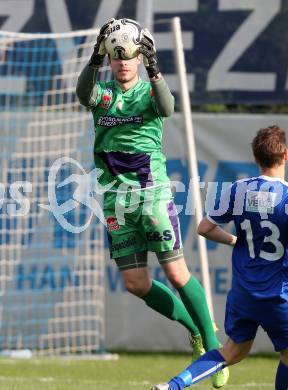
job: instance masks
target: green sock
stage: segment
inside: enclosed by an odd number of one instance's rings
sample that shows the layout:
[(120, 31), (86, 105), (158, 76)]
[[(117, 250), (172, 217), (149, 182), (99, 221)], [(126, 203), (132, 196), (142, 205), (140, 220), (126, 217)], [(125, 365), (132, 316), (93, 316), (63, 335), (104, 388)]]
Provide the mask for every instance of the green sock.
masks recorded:
[(220, 343), (217, 338), (214, 331), (213, 326), (208, 308), (206, 299), (202, 285), (199, 282), (193, 275), (183, 287), (177, 289), (181, 298), (188, 312), (197, 326), (200, 331), (202, 338), (204, 347), (206, 351), (217, 348), (219, 347)]
[(168, 318), (172, 320), (177, 321), (189, 330), (192, 335), (198, 335), (200, 334), (199, 330), (192, 320), (182, 301), (166, 286), (162, 283), (153, 279), (151, 288), (146, 295), (142, 298), (148, 306)]

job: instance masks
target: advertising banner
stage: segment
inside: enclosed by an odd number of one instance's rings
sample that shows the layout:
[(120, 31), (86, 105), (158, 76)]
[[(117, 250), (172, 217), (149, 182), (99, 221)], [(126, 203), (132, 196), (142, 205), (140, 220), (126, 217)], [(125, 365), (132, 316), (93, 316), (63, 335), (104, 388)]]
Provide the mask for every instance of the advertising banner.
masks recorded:
[(179, 16), (181, 20), (183, 41), (190, 93), (195, 104), (214, 103), (239, 103), (260, 104), (283, 103), (288, 102), (288, 58), (287, 49), (288, 27), (287, 19), (288, 5), (287, 0), (264, 1), (260, 0), (180, 0), (176, 2), (164, 0), (135, 1), (123, 0), (68, 0), (2, 0), (0, 8), (0, 30), (20, 32), (62, 32), (99, 27), (110, 18), (130, 18), (138, 20), (143, 26), (149, 27), (155, 38), (160, 67), (173, 91), (178, 92), (178, 84), (173, 56), (174, 52), (174, 44), (170, 22), (172, 17)]

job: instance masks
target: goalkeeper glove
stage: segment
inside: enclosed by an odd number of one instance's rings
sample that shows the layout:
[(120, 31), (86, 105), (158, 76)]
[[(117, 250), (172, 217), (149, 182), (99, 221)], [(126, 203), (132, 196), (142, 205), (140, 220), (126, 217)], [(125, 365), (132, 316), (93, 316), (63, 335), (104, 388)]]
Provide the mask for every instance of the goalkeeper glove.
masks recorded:
[(144, 29), (143, 37), (142, 38), (140, 42), (140, 47), (138, 50), (142, 55), (143, 53), (143, 62), (148, 74), (149, 78), (151, 78), (156, 77), (159, 72), (160, 72), (158, 64), (158, 60), (156, 54), (156, 49), (154, 44), (154, 40), (150, 32), (146, 29)]
[(108, 30), (110, 25), (114, 22), (115, 18), (112, 18), (106, 23), (101, 27), (99, 34), (97, 37), (96, 43), (94, 47), (93, 53), (90, 59), (89, 64), (91, 66), (98, 67), (102, 65), (105, 55), (107, 54), (105, 48), (104, 42), (108, 35)]

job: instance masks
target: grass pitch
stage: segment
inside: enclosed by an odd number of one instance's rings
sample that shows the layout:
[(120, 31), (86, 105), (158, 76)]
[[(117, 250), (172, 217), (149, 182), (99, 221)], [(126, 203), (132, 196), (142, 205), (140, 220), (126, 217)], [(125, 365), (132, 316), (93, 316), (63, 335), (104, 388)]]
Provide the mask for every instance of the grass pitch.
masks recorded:
[[(99, 390), (149, 390), (152, 384), (162, 382), (184, 369), (190, 362), (190, 356), (182, 354), (119, 354), (119, 360), (108, 361), (60, 358), (55, 360), (50, 358), (25, 360), (0, 358), (0, 390), (6, 390)], [(239, 364), (230, 368), (230, 379), (229, 384), (225, 386), (225, 390), (235, 389), (240, 390), (248, 389), (255, 390), (274, 390), (274, 378), (278, 362), (277, 357), (259, 356), (248, 358)], [(212, 390), (210, 380), (208, 379), (192, 388), (196, 390)]]

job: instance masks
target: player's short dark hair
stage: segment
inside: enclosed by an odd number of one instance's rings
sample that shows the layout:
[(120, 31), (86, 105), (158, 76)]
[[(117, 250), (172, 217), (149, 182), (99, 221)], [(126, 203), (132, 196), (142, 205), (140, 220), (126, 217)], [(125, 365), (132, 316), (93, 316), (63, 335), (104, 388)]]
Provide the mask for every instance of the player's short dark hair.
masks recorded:
[(275, 166), (279, 166), (283, 161), (286, 148), (286, 140), (285, 131), (275, 124), (266, 128), (263, 128), (258, 131), (255, 137), (252, 142), (252, 149), (256, 163), (258, 164), (263, 168), (270, 168)]

